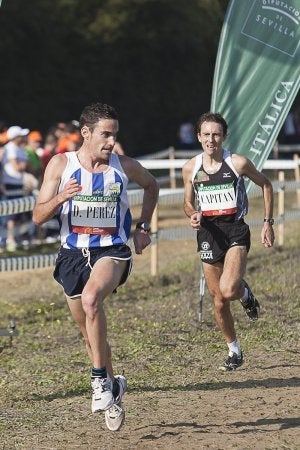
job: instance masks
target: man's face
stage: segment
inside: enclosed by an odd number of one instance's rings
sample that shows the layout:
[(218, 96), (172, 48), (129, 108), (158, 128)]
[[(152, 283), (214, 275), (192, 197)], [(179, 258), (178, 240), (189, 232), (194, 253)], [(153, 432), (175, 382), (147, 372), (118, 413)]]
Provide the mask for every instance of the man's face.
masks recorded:
[(21, 146), (25, 143), (23, 142), (26, 142), (26, 137), (21, 136), (17, 136), (14, 140), (14, 142), (17, 146)]
[(198, 139), (202, 146), (205, 153), (212, 155), (222, 149), (222, 144), (226, 137), (223, 132), (223, 128), (221, 124), (216, 122), (204, 122), (201, 126), (200, 133), (198, 133)]
[(28, 139), (28, 143), (29, 147), (33, 150), (37, 150), (40, 147), (41, 143), (40, 141), (31, 139), (29, 141)]
[[(118, 121), (113, 119), (101, 119), (92, 129), (88, 129), (88, 141), (94, 157), (99, 157), (102, 159), (108, 159), (113, 149), (116, 139), (119, 128)], [(85, 137), (85, 135), (82, 136)]]

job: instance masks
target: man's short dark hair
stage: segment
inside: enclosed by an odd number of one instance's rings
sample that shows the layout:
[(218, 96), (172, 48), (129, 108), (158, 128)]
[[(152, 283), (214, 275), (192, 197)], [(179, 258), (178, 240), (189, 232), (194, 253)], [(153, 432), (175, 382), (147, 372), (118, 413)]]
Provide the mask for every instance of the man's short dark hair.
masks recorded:
[(107, 104), (103, 103), (95, 103), (85, 107), (82, 112), (80, 117), (80, 121), (79, 125), (80, 129), (84, 126), (91, 128), (101, 119), (111, 119), (118, 120), (118, 116), (116, 110), (111, 106)]
[(227, 123), (221, 114), (212, 112), (208, 112), (203, 114), (199, 117), (199, 118), (197, 122), (197, 133), (200, 133), (202, 124), (205, 122), (214, 122), (218, 123), (222, 125), (224, 137), (225, 136), (227, 135), (228, 125)]

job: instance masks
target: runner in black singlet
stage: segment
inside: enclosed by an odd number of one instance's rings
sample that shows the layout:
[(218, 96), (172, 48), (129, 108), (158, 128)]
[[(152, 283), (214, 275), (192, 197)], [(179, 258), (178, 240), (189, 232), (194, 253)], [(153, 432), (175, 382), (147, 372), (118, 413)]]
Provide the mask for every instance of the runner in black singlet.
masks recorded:
[(246, 270), (247, 256), (250, 246), (250, 233), (248, 225), (243, 221), (248, 209), (248, 202), (243, 179), (245, 175), (256, 184), (262, 188), (265, 212), (261, 234), (261, 242), (266, 247), (272, 247), (274, 242), (273, 221), (273, 192), (271, 183), (262, 173), (258, 172), (250, 160), (243, 156), (229, 152), (222, 147), (227, 134), (227, 123), (219, 113), (206, 113), (199, 117), (197, 125), (198, 138), (204, 151), (190, 160), (183, 166), (184, 196), (184, 212), (190, 219), (190, 224), (197, 232), (198, 249), (202, 261), (204, 273), (208, 289), (214, 301), (216, 321), (224, 337), (229, 349), (228, 356), (221, 368), (222, 370), (231, 371), (236, 369), (243, 364), (243, 354), (236, 337), (234, 322), (230, 307), (230, 301), (239, 299), (249, 318), (254, 321), (259, 318), (259, 304), (247, 283), (243, 278)]

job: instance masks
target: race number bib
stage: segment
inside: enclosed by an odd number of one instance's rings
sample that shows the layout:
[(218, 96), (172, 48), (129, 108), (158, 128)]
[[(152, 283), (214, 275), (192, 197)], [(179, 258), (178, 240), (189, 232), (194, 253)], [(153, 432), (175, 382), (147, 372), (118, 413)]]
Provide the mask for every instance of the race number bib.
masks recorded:
[(72, 201), (71, 224), (72, 230), (74, 233), (83, 234), (114, 234), (117, 230), (117, 214), (118, 196), (76, 195)]
[(235, 192), (233, 183), (226, 184), (205, 186), (201, 183), (197, 183), (197, 191), (198, 199), (201, 209), (203, 216), (224, 215), (228, 215), (235, 214), (237, 210), (237, 206)]

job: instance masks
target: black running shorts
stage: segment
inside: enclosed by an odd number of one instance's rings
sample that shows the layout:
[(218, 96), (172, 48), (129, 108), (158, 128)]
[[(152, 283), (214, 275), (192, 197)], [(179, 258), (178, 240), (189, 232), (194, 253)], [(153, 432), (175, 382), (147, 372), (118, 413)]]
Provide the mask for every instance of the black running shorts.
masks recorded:
[(94, 249), (90, 248), (88, 254), (87, 252), (83, 253), (81, 249), (75, 250), (60, 248), (58, 254), (53, 275), (55, 279), (64, 289), (65, 294), (69, 297), (76, 297), (80, 296), (90, 276), (92, 268), (98, 259), (106, 257), (121, 260), (127, 260), (127, 265), (121, 280), (120, 285), (125, 283), (130, 273), (132, 265), (132, 256), (131, 249), (125, 244), (111, 246), (98, 248)]
[(250, 248), (250, 233), (249, 226), (241, 219), (235, 222), (225, 222), (217, 219), (213, 221), (202, 221), (200, 230), (197, 233), (198, 250), (200, 253), (200, 257), (202, 261), (209, 264), (213, 264), (217, 262), (222, 262), (228, 249), (234, 246), (245, 246), (248, 252)]

